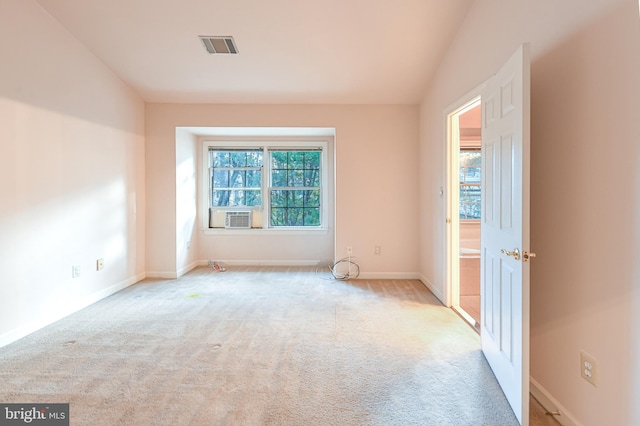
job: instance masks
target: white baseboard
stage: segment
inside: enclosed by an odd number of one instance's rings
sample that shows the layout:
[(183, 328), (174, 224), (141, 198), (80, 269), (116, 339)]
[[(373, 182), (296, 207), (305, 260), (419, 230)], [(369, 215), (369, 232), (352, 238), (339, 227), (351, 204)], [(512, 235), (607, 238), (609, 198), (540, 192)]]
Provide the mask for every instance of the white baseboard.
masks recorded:
[(178, 278), (185, 274), (189, 272), (200, 265), (200, 261), (195, 261), (190, 264), (182, 268), (177, 271), (176, 278)]
[[(326, 267), (333, 263), (326, 260), (216, 260), (215, 261), (228, 266), (313, 266)], [(357, 277), (360, 279), (405, 279), (409, 280), (411, 279), (420, 280), (420, 274), (408, 272), (366, 272), (361, 274)], [(206, 266), (209, 262), (206, 260), (202, 260), (197, 263), (201, 266)]]
[(442, 304), (446, 306), (445, 300), (444, 296), (440, 290), (440, 289), (436, 288), (424, 275), (420, 274), (419, 273), (419, 277), (416, 279), (419, 279), (441, 302)]
[(360, 274), (358, 278), (361, 279), (378, 279), (382, 280), (391, 279), (414, 280), (419, 280), (419, 273), (391, 272), (366, 272)]
[(115, 293), (140, 281), (146, 277), (145, 273), (141, 273), (106, 288), (90, 295), (67, 307), (62, 311), (54, 312), (36, 321), (32, 321), (8, 332), (0, 336), (0, 348), (18, 340), (59, 320), (76, 312), (98, 301)]
[(576, 420), (574, 416), (534, 379), (530, 376), (530, 393), (543, 407), (543, 408), (549, 412), (557, 412), (561, 414), (553, 416), (556, 421), (565, 426), (584, 426)]
[[(312, 266), (325, 265), (326, 262), (319, 260), (234, 260), (212, 259), (212, 260), (225, 265), (242, 266)], [(202, 266), (208, 264), (208, 260), (202, 260), (197, 263)]]
[(147, 271), (146, 273), (146, 277), (149, 278), (170, 279), (177, 279), (178, 277), (177, 272), (173, 271)]

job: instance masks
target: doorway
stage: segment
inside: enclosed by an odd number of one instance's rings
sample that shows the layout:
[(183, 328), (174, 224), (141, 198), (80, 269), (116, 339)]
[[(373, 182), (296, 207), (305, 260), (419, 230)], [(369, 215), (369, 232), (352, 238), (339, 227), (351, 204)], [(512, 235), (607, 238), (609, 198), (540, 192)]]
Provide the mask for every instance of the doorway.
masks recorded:
[(449, 284), (452, 308), (479, 332), (480, 328), (480, 239), (482, 161), (481, 142), (481, 97), (473, 97), (448, 115), (447, 154), (448, 217), (449, 229), (448, 244)]
[(445, 110), (446, 124), (446, 191), (441, 189), (440, 194), (446, 194), (446, 243), (445, 262), (446, 304), (464, 313), (460, 305), (460, 166), (461, 118), (482, 100), (481, 121), (482, 151), (482, 199), (480, 251), (481, 274), (480, 337), (482, 351), (520, 423), (525, 426), (529, 425), (530, 267), (530, 259), (536, 256), (530, 251), (530, 46), (526, 42), (520, 46), (492, 77)]

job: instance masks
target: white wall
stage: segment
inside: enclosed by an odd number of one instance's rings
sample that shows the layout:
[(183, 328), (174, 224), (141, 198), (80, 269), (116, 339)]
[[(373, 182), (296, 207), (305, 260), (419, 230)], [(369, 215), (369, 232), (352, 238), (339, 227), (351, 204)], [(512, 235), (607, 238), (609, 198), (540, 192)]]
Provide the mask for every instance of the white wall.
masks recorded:
[(469, 249), (478, 250), (479, 254), (480, 246), (480, 221), (472, 220), (460, 221), (459, 232), (460, 247)]
[(189, 131), (179, 128), (176, 131), (175, 149), (176, 153), (175, 173), (176, 179), (176, 264), (177, 270), (175, 275), (179, 276), (196, 266), (198, 261), (197, 252), (199, 233), (195, 232), (199, 225), (197, 218), (197, 179), (198, 175), (197, 171), (198, 145), (197, 137)]
[[(269, 105), (148, 104), (146, 108), (147, 162), (147, 271), (175, 273), (175, 211), (163, 207), (175, 204), (175, 190), (166, 190), (175, 186), (175, 127), (327, 127), (336, 129), (336, 214), (335, 233), (336, 257), (346, 256), (346, 246), (352, 246), (361, 266), (363, 276), (417, 276), (418, 262), (418, 240), (415, 230), (418, 222), (417, 181), (418, 110), (417, 106), (347, 106)], [(281, 236), (256, 239), (248, 237), (255, 251), (246, 255), (253, 260), (260, 255), (270, 262), (312, 259), (317, 258), (318, 242), (313, 238), (292, 241), (292, 237)], [(209, 251), (220, 240), (200, 236), (199, 260), (204, 260), (217, 254)], [(374, 245), (382, 246), (382, 255), (374, 255)], [(244, 244), (241, 236), (234, 239), (239, 246)]]
[[(244, 265), (255, 264), (265, 265), (276, 264), (307, 265), (328, 264), (333, 262), (335, 242), (334, 236), (335, 224), (335, 189), (334, 185), (335, 173), (334, 165), (335, 129), (283, 128), (244, 128), (247, 133), (255, 134), (261, 132), (260, 136), (272, 141), (279, 140), (304, 144), (308, 140), (326, 142), (326, 169), (323, 180), (323, 186), (326, 190), (326, 216), (323, 230), (300, 231), (296, 232), (277, 230), (259, 230), (243, 231), (215, 230), (202, 233), (203, 223), (208, 227), (208, 210), (209, 206), (207, 188), (203, 189), (204, 175), (208, 172), (204, 166), (202, 146), (208, 141), (212, 141), (212, 137), (202, 136), (198, 138), (201, 145), (198, 151), (199, 183), (198, 211), (200, 218), (198, 222), (199, 249), (202, 259), (220, 261), (224, 264), (240, 264)], [(235, 130), (232, 138), (220, 136), (225, 139), (244, 138), (238, 135), (243, 130)], [(261, 218), (267, 211), (262, 211), (255, 215)], [(218, 133), (223, 133), (222, 129), (218, 128)]]
[[(640, 24), (637, 1), (625, 0), (529, 0), (524, 1), (476, 0), (429, 88), (420, 109), (421, 272), (444, 294), (444, 201), (437, 192), (444, 183), (444, 109), (488, 78), (522, 42), (531, 41), (532, 58), (531, 179), (531, 249), (538, 254), (532, 265), (531, 290), (531, 373), (534, 380), (560, 405), (565, 416), (585, 425), (618, 424), (640, 424), (638, 408), (640, 370), (636, 362), (640, 357), (639, 307), (640, 263), (636, 260), (640, 239), (640, 143)], [(597, 389), (580, 378), (579, 356), (582, 349), (598, 359), (600, 376)]]
[[(32, 0), (2, 0), (0, 7), (0, 346), (26, 334), (144, 277), (144, 107), (142, 101)], [(81, 277), (72, 279), (72, 265), (81, 265)], [(105, 269), (96, 272), (97, 258), (105, 258)]]

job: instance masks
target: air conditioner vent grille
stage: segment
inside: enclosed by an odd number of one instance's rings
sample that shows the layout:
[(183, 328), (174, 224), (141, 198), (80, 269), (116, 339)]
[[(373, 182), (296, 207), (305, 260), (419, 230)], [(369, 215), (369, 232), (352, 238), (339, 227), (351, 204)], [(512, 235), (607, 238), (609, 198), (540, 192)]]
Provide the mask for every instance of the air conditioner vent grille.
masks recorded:
[(238, 54), (238, 50), (233, 37), (227, 36), (199, 36), (199, 37), (208, 53), (211, 54)]
[(226, 212), (225, 221), (225, 228), (234, 229), (246, 229), (251, 228), (251, 221), (252, 215), (251, 211), (230, 211)]

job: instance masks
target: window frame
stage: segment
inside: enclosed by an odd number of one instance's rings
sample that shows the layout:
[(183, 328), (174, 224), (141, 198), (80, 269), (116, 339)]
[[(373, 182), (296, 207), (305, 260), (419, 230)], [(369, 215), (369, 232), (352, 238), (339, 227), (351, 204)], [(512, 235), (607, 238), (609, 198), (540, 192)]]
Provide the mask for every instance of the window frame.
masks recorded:
[[(301, 137), (292, 139), (274, 138), (250, 138), (234, 139), (226, 138), (222, 139), (210, 138), (202, 139), (202, 177), (201, 181), (202, 189), (201, 203), (202, 207), (202, 228), (205, 234), (219, 234), (276, 233), (281, 231), (287, 234), (299, 233), (303, 234), (321, 232), (327, 232), (329, 225), (329, 187), (330, 181), (328, 173), (329, 155), (329, 147), (330, 141), (326, 138), (316, 138)], [(319, 150), (321, 154), (320, 175), (320, 226), (271, 226), (270, 212), (271, 184), (271, 150), (311, 151)], [(232, 150), (253, 149), (257, 148), (263, 150), (262, 184), (261, 193), (262, 202), (260, 206), (222, 206), (214, 208), (211, 204), (212, 195), (209, 151), (213, 149), (222, 150), (227, 149)], [(212, 210), (219, 211), (255, 211), (260, 212), (262, 221), (258, 228), (244, 229), (210, 228), (210, 216)]]
[[(267, 212), (269, 227), (280, 229), (292, 228), (292, 226), (274, 225), (272, 223), (274, 206), (272, 200), (272, 193), (275, 191), (283, 191), (289, 193), (296, 191), (317, 191), (320, 193), (318, 210), (319, 215), (320, 225), (311, 225), (293, 226), (293, 228), (313, 229), (321, 226), (323, 218), (322, 208), (323, 204), (321, 195), (323, 190), (322, 183), (324, 179), (324, 175), (322, 169), (323, 163), (322, 148), (315, 147), (295, 148), (280, 148), (270, 147), (268, 151), (269, 156), (268, 158), (269, 164), (268, 175), (268, 201)], [(274, 175), (274, 171), (307, 170), (312, 169), (278, 169), (274, 168), (274, 161), (273, 154), (280, 152), (284, 152), (288, 153), (297, 152), (320, 152), (319, 174), (319, 186), (276, 186), (273, 181)], [(276, 210), (282, 208), (286, 210), (302, 208), (304, 210), (305, 206), (300, 207), (288, 206), (275, 206)], [(303, 213), (303, 221), (304, 219), (304, 211)]]
[[(264, 157), (264, 150), (257, 147), (245, 147), (238, 149), (239, 148), (217, 147), (214, 149), (209, 148), (207, 154), (209, 158), (208, 165), (210, 184), (213, 179), (211, 160), (211, 151), (228, 152), (256, 152), (258, 151), (262, 153), (262, 166), (248, 166), (236, 167), (232, 166), (226, 167), (227, 166), (218, 167), (219, 170), (229, 171), (236, 170), (245, 172), (254, 171), (260, 171), (261, 177), (261, 183), (260, 187), (250, 187), (246, 185), (239, 187), (228, 186), (217, 188), (221, 191), (252, 191), (259, 190), (261, 202), (262, 204), (264, 185), (263, 181)], [(227, 210), (231, 211), (236, 210), (254, 210), (260, 206), (242, 205), (232, 205), (228, 206), (215, 206), (216, 209), (221, 210)], [(212, 205), (212, 195), (214, 188), (210, 186), (209, 195), (209, 207), (214, 208)]]
[[(482, 181), (475, 183), (458, 182), (459, 189), (458, 194), (459, 210), (459, 214), (458, 212), (460, 222), (479, 222), (482, 218), (477, 218), (461, 217), (462, 213), (462, 205), (467, 203), (462, 202), (462, 196), (463, 188), (477, 187), (481, 197), (482, 195)], [(459, 156), (463, 152), (475, 152), (482, 155), (481, 147), (471, 146), (461, 146), (459, 150)], [(461, 169), (459, 165), (458, 172), (459, 174)], [(481, 204), (480, 200), (477, 204)]]

